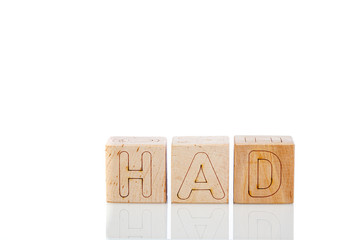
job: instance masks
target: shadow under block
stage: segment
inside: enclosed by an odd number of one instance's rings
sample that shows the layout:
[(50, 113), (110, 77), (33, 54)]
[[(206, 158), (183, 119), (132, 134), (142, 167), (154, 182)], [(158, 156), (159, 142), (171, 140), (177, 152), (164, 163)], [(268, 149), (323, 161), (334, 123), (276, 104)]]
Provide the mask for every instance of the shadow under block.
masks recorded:
[(154, 137), (111, 137), (106, 144), (106, 188), (107, 202), (145, 203), (162, 203), (166, 202), (166, 138)]
[(294, 144), (292, 138), (287, 136), (276, 137), (264, 136), (235, 136), (234, 155), (234, 203), (293, 203), (294, 193)]
[(173, 203), (228, 203), (229, 169), (229, 141), (228, 137), (174, 137), (172, 144), (171, 175), (171, 190)]

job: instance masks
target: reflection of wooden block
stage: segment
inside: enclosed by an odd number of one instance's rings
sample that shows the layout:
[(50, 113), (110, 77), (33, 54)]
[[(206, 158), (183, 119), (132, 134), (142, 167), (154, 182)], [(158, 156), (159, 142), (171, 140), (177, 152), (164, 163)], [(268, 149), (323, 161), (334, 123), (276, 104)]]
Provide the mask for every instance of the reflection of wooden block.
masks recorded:
[(171, 239), (180, 239), (184, 240), (189, 239), (203, 239), (214, 240), (216, 239), (221, 240), (229, 239), (229, 206), (226, 204), (171, 204)]
[(121, 204), (113, 203), (108, 203), (106, 207), (107, 208), (106, 233), (106, 239), (112, 240), (127, 239), (155, 239), (159, 240), (162, 239), (166, 240), (167, 230), (166, 226), (167, 222), (167, 204), (137, 203), (125, 203)]
[(174, 137), (172, 144), (172, 154), (171, 165), (172, 171), (171, 175), (172, 181), (172, 186), (171, 190), (172, 194), (172, 202), (177, 203), (228, 203), (229, 165), (229, 141), (228, 137)]
[(106, 176), (107, 202), (131, 202), (138, 203), (145, 202), (149, 203), (154, 202), (166, 202), (166, 139), (158, 137), (111, 137), (106, 145)]
[(234, 232), (233, 239), (239, 240), (260, 239), (264, 240), (277, 239), (294, 240), (294, 235), (293, 230), (294, 226), (293, 222), (294, 214), (293, 204), (235, 204), (233, 208), (233, 215), (234, 217), (233, 226)]
[(235, 136), (234, 155), (234, 203), (293, 203), (294, 185), (294, 144), (291, 137), (242, 136)]

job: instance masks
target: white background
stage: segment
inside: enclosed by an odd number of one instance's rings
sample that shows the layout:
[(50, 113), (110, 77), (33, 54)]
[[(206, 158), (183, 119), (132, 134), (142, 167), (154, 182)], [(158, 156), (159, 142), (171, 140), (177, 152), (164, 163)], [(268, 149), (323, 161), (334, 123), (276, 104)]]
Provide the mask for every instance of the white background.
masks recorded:
[(359, 125), (360, 35), (360, 3), (356, 1), (195, 1), (67, 1), (21, 1), (1, 0), (0, 5), (0, 196), (0, 239), (104, 239), (106, 224), (104, 144), (109, 136), (167, 136), (170, 147), (172, 135), (227, 135), (231, 137), (238, 134), (293, 135), (296, 145), (294, 224), (294, 239), (354, 239), (358, 237), (359, 198), (359, 153), (360, 129)]

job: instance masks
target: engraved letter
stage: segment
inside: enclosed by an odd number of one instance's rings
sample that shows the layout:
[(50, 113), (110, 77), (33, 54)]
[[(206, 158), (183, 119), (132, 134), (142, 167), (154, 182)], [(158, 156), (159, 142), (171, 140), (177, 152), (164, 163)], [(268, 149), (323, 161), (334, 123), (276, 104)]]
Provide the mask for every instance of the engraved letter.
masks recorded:
[(179, 198), (184, 200), (189, 198), (193, 190), (208, 190), (215, 199), (221, 199), (225, 197), (225, 193), (216, 174), (215, 170), (208, 155), (204, 152), (196, 153), (192, 161), (183, 181), (177, 194)]
[(248, 192), (251, 197), (268, 197), (274, 195), (279, 189), (281, 185), (282, 169), (281, 162), (277, 155), (271, 152), (267, 151), (253, 150), (249, 155), (249, 164), (248, 187)]
[(141, 158), (141, 164), (140, 169), (134, 169), (137, 162), (135, 161), (138, 159), (129, 159), (129, 152), (123, 151), (118, 153), (120, 162), (119, 167), (119, 192), (120, 196), (124, 198), (129, 196), (129, 191), (130, 179), (135, 181), (140, 180), (142, 184), (142, 196), (146, 198), (151, 196), (152, 192), (152, 156), (150, 152), (146, 151), (142, 153)]

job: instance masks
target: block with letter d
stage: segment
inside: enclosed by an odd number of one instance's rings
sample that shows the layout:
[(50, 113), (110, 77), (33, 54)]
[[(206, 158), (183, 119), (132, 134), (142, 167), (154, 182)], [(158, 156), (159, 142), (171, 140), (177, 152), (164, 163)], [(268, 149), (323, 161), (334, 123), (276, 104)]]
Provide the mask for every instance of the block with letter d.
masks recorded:
[(292, 138), (287, 136), (235, 136), (234, 155), (234, 203), (293, 203), (294, 195), (294, 144)]
[(171, 182), (172, 202), (177, 203), (228, 203), (229, 167), (229, 141), (228, 137), (174, 137), (172, 142), (171, 177)]
[(166, 138), (156, 137), (111, 137), (106, 144), (106, 193), (108, 202), (148, 203), (162, 203), (166, 202)]

